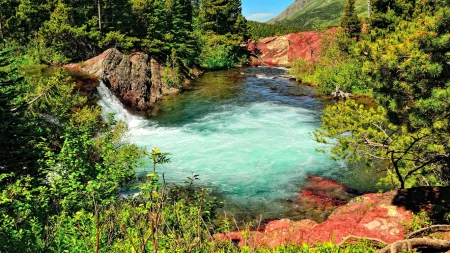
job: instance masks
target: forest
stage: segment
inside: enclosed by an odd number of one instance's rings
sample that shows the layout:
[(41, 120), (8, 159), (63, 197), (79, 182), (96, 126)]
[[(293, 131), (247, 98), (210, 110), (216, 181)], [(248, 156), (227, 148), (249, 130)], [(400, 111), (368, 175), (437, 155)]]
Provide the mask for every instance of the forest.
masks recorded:
[[(248, 57), (239, 45), (251, 37), (251, 26), (242, 15), (240, 0), (118, 0), (110, 1), (0, 0), (0, 141), (2, 148), (0, 155), (0, 252), (325, 252), (372, 252), (379, 248), (365, 242), (341, 246), (327, 244), (312, 246), (296, 245), (270, 249), (237, 248), (233, 243), (212, 240), (212, 234), (230, 230), (230, 221), (217, 219), (216, 209), (224, 204), (195, 185), (196, 175), (189, 177), (183, 185), (169, 187), (158, 169), (160, 165), (170, 162), (171, 154), (158, 149), (146, 150), (127, 142), (127, 125), (109, 115), (106, 120), (101, 117), (101, 109), (79, 93), (61, 70), (57, 70), (51, 77), (38, 79), (25, 76), (23, 69), (34, 64), (60, 65), (70, 62), (81, 62), (113, 46), (125, 52), (142, 51), (189, 66), (199, 66), (204, 69), (230, 68), (245, 63)], [(450, 9), (448, 1), (430, 0), (372, 0), (372, 17), (361, 21), (354, 12), (354, 0), (349, 0), (341, 20), (341, 30), (325, 38), (319, 61), (309, 62), (299, 60), (291, 70), (301, 82), (315, 84), (321, 94), (330, 94), (337, 87), (356, 96), (371, 96), (377, 105), (365, 106), (348, 99), (325, 108), (322, 118), (323, 126), (312, 134), (317, 141), (331, 146), (330, 153), (335, 159), (367, 163), (373, 170), (383, 170), (386, 176), (379, 182), (398, 188), (428, 185), (435, 186), (448, 186), (450, 179), (450, 126), (449, 122), (450, 90)], [(135, 170), (145, 161), (154, 169), (142, 178), (135, 178)], [(137, 198), (117, 198), (122, 189), (137, 189), (141, 192)], [(266, 33), (254, 34), (254, 38), (275, 32), (266, 27)]]
[(42, 63), (50, 65), (58, 65), (70, 62), (79, 62), (97, 55), (109, 48), (114, 47), (124, 52), (141, 51), (160, 57), (165, 61), (167, 56), (172, 55), (182, 64), (189, 66), (198, 65), (206, 69), (211, 69), (235, 66), (243, 61), (240, 43), (248, 39), (248, 27), (245, 19), (241, 13), (241, 4), (239, 0), (232, 1), (214, 0), (168, 0), (143, 1), (137, 0), (99, 1), (58, 1), (52, 0), (12, 1), (0, 1), (0, 38), (5, 46), (14, 47), (17, 54), (29, 56), (27, 58), (35, 63)]

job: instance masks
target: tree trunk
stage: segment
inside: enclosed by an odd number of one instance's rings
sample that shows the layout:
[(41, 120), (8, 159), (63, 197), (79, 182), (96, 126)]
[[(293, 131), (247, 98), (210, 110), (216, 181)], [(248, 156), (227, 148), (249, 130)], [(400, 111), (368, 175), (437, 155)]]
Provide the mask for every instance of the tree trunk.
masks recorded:
[(98, 17), (98, 23), (100, 32), (102, 28), (101, 25), (101, 9), (100, 0), (97, 0)]
[(0, 17), (0, 35), (1, 43), (4, 44), (5, 43), (4, 40), (3, 30), (2, 21)]
[(367, 6), (368, 14), (368, 18), (370, 18), (371, 14), (371, 6), (370, 1), (372, 0), (367, 0)]
[(405, 181), (401, 174), (400, 170), (398, 166), (398, 160), (395, 160), (393, 151), (392, 153), (391, 151), (391, 161), (394, 168), (395, 173), (400, 183), (400, 189), (405, 189)]

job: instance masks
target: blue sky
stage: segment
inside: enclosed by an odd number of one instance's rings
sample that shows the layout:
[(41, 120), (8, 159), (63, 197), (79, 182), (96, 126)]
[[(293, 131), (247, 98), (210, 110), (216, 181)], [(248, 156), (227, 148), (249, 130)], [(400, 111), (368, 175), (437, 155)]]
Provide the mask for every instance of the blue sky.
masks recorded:
[(242, 0), (242, 10), (243, 14), (246, 18), (248, 20), (263, 22), (275, 17), (283, 11), (287, 7), (295, 1), (295, 0)]

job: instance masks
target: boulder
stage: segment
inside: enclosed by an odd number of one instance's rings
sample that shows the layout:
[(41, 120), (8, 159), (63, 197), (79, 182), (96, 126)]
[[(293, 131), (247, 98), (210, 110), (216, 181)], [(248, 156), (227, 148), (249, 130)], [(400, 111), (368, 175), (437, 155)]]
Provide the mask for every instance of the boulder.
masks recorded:
[(147, 110), (154, 103), (160, 100), (164, 93), (170, 93), (177, 92), (178, 89), (169, 87), (162, 82), (161, 75), (164, 69), (156, 58), (141, 52), (135, 52), (130, 55), (126, 55), (116, 49), (111, 48), (99, 55), (80, 64), (71, 64), (64, 66), (70, 69), (84, 71), (94, 75), (105, 83), (119, 98), (127, 107), (137, 110)]
[(326, 220), (329, 215), (338, 207), (346, 204), (353, 198), (362, 194), (355, 190), (332, 180), (313, 175), (309, 175), (306, 181), (296, 199), (291, 200), (295, 207), (290, 212), (293, 217), (312, 219), (318, 222), (322, 222)]
[(313, 175), (309, 175), (305, 185), (303, 186), (302, 190), (299, 195), (297, 202), (303, 203), (308, 201), (313, 202), (327, 206), (340, 206), (346, 204), (350, 200), (355, 197), (362, 194), (356, 190), (341, 184), (333, 180), (327, 179), (317, 176)]

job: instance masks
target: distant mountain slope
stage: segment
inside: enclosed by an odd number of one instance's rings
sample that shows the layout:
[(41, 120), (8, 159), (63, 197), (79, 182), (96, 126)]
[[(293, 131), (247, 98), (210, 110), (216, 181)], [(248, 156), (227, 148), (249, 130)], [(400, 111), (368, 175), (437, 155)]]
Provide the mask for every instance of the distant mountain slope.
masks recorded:
[(268, 21), (267, 23), (273, 24), (289, 18), (292, 16), (306, 5), (309, 0), (295, 0), (295, 2), (290, 5), (281, 13), (276, 17)]
[[(299, 27), (306, 29), (312, 29), (316, 26), (324, 26), (329, 27), (336, 26), (340, 23), (340, 18), (344, 11), (347, 0), (297, 0), (292, 4), (279, 15), (273, 19), (269, 20), (268, 23), (276, 24), (280, 24)], [(367, 18), (367, 0), (356, 0), (355, 7), (356, 11), (360, 17)]]

